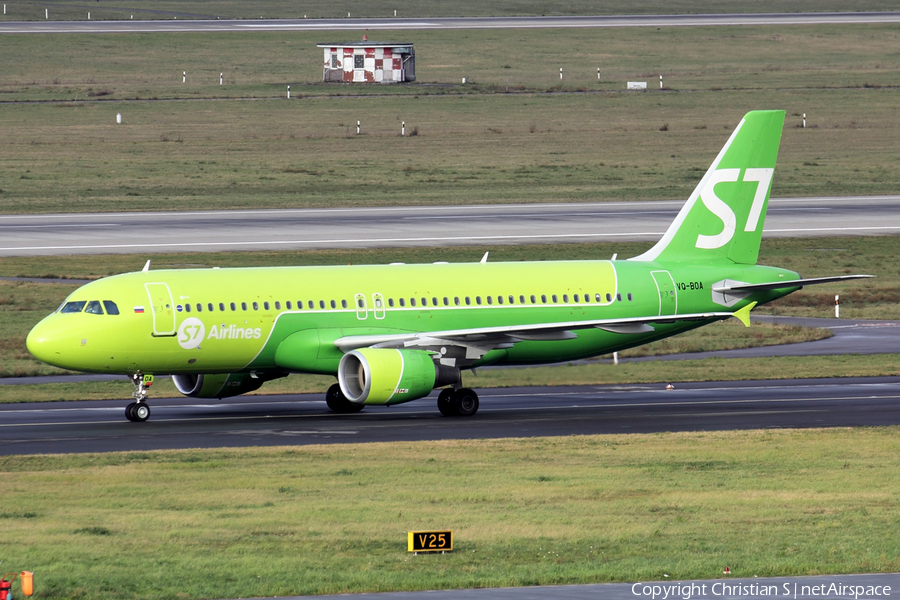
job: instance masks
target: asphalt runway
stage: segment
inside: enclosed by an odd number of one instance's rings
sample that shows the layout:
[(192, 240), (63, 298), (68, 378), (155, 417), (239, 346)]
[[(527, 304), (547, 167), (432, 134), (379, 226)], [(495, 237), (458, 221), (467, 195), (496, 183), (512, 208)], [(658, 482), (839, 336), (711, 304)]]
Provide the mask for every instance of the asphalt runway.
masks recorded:
[[(788, 13), (672, 15), (610, 16), (579, 16), (431, 18), (412, 19), (404, 18), (290, 19), (233, 20), (219, 19), (200, 20), (171, 18), (166, 20), (76, 21), (10, 21), (0, 23), (0, 33), (109, 33), (132, 32), (210, 32), (367, 30), (485, 29), (655, 27), (694, 26), (751, 25), (855, 24), (892, 23), (900, 22), (900, 11), (884, 12)], [(140, 16), (143, 11), (133, 11)], [(121, 11), (124, 18), (127, 11)]]
[(382, 442), (690, 431), (900, 425), (900, 377), (803, 380), (688, 383), (667, 391), (663, 384), (509, 388), (480, 390), (481, 408), (473, 418), (442, 418), (436, 406), (436, 396), (392, 407), (369, 407), (355, 415), (337, 415), (326, 408), (323, 395), (295, 395), (242, 397), (213, 401), (184, 398), (150, 398), (153, 414), (147, 423), (130, 423), (123, 417), (126, 400), (0, 405), (0, 455), (169, 449)]
[[(682, 207), (685, 200), (590, 203), (312, 209), (101, 213), (17, 215), (0, 215), (0, 256), (129, 253), (141, 254), (194, 251), (279, 250), (579, 242), (658, 241)], [(829, 197), (770, 199), (764, 232), (765, 237), (814, 237), (900, 234), (900, 223), (897, 219), (900, 195), (868, 197)]]

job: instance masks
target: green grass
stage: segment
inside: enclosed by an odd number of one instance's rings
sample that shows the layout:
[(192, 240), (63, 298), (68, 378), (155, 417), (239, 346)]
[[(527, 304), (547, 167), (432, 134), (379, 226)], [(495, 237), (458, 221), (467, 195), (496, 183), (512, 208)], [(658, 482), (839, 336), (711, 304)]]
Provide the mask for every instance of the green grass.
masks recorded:
[[(306, 1), (300, 4), (283, 0), (255, 0), (251, 3), (234, 0), (161, 0), (137, 3), (125, 0), (111, 0), (92, 6), (84, 4), (82, 0), (56, 0), (49, 8), (52, 20), (85, 20), (89, 9), (93, 20), (152, 19), (197, 19), (222, 18), (226, 19), (287, 18), (345, 18), (348, 12), (355, 18), (369, 17), (380, 18), (393, 17), (396, 9), (398, 17), (515, 16), (625, 14), (657, 14), (759, 12), (808, 12), (894, 10), (897, 6), (888, 0), (796, 0), (784, 1), (764, 0), (712, 0), (701, 2), (694, 0), (652, 0), (636, 3), (620, 0), (598, 3), (587, 0), (571, 0), (564, 3), (529, 0), (504, 0), (487, 3), (470, 0), (457, 0), (453, 2), (409, 2), (401, 4), (385, 0), (348, 1), (337, 4), (323, 0)], [(1, 20), (44, 20), (47, 4), (33, 0), (21, 0), (9, 4), (8, 14)]]
[[(35, 571), (38, 592), (45, 598), (122, 599), (234, 597), (583, 583), (717, 577), (726, 563), (738, 577), (898, 571), (900, 550), (898, 519), (900, 445), (897, 427), (603, 436), (121, 453), (56, 456), (0, 457), (0, 472), (7, 483), (0, 517), (7, 547), (16, 549), (4, 568)], [(406, 552), (406, 530), (446, 528), (454, 530), (455, 552), (446, 555), (414, 556)]]
[[(398, 86), (321, 85), (320, 33), (189, 34), (2, 36), (0, 46), (8, 65), (0, 76), (0, 99), (19, 102), (0, 104), (0, 213), (27, 212), (336, 206), (686, 198), (741, 116), (753, 108), (784, 107), (788, 115), (773, 192), (775, 196), (894, 194), (900, 185), (896, 139), (900, 136), (895, 81), (900, 35), (893, 26), (866, 26), (744, 27), (592, 30), (405, 32), (417, 43), (419, 84)], [(653, 82), (663, 72), (668, 91), (624, 92), (624, 81), (638, 78)], [(460, 55), (451, 49), (461, 43), (481, 50)], [(401, 121), (418, 136), (399, 137)], [(283, 100), (286, 83), (300, 99)], [(809, 128), (798, 128), (801, 113), (807, 113)], [(225, 72), (228, 85), (218, 86), (218, 73)], [(560, 65), (568, 75), (561, 85), (557, 75)], [(356, 120), (362, 121), (362, 135), (355, 135)], [(186, 68), (190, 83), (179, 83)], [(462, 87), (462, 76), (476, 83)]]

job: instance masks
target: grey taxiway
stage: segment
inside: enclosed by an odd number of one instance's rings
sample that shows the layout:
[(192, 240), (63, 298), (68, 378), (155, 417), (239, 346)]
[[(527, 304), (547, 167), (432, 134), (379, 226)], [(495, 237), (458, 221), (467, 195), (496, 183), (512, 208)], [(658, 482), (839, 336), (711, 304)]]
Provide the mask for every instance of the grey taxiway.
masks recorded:
[[(554, 204), (531, 204), (258, 210), (0, 215), (0, 256), (24, 256), (69, 254), (150, 253), (209, 251), (397, 247), (621, 241), (654, 241), (660, 238), (683, 205), (685, 200)], [(766, 218), (765, 237), (815, 237), (900, 234), (900, 222), (897, 218), (900, 195), (866, 197), (772, 198)]]

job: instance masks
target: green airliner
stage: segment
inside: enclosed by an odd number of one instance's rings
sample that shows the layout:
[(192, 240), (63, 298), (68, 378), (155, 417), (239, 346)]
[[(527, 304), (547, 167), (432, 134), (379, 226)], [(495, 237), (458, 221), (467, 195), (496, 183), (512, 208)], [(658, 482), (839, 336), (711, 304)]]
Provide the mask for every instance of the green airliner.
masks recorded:
[(27, 348), (39, 360), (71, 370), (130, 375), (135, 386), (134, 399), (125, 410), (128, 420), (145, 421), (150, 415), (146, 392), (155, 374), (171, 374), (179, 392), (197, 398), (224, 398), (256, 390), (265, 382), (297, 372), (335, 375), (338, 381), (326, 393), (327, 404), (334, 412), (355, 412), (367, 405), (390, 405), (422, 398), (442, 386), (437, 403), (442, 415), (473, 416), (480, 406), (476, 392), (462, 386), (461, 371), (487, 365), (523, 365), (575, 360), (623, 350), (734, 316), (749, 326), (749, 310), (808, 285), (862, 277), (857, 275), (804, 279), (790, 270), (756, 265), (785, 111), (753, 111), (743, 118), (661, 240), (644, 254), (625, 260), (452, 264), (149, 270), (104, 278), (79, 288), (28, 334)]

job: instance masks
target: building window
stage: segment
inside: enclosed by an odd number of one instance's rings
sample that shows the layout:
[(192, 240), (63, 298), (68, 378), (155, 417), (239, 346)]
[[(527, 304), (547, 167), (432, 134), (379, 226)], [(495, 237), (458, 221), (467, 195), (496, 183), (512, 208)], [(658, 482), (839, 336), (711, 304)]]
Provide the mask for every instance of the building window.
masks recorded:
[(331, 54), (331, 68), (333, 69), (337, 69), (339, 68), (338, 55), (336, 54)]
[(362, 55), (356, 54), (358, 55), (354, 55), (354, 68), (357, 69), (364, 69), (364, 55)]

